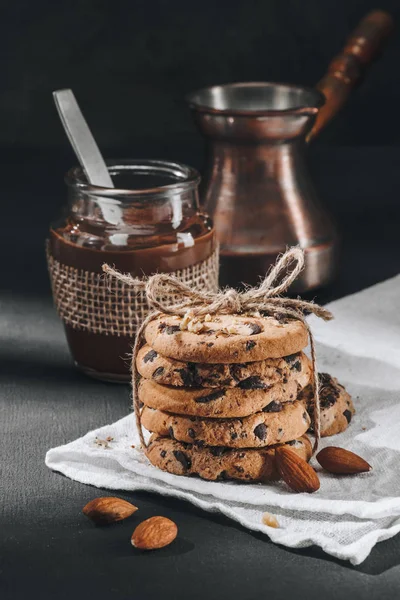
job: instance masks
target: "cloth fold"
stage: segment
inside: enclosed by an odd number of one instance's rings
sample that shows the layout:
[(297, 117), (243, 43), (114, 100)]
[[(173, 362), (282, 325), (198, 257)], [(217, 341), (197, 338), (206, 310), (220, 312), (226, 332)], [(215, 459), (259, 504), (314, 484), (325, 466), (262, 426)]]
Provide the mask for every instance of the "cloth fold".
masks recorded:
[[(338, 377), (352, 395), (357, 413), (347, 431), (337, 436), (323, 439), (320, 446), (337, 445), (353, 451), (365, 458), (373, 467), (373, 472), (356, 476), (336, 476), (323, 472), (314, 458), (312, 464), (319, 471), (321, 489), (315, 494), (294, 494), (282, 483), (270, 485), (211, 482), (167, 474), (153, 467), (138, 448), (139, 442), (133, 414), (89, 433), (79, 439), (48, 451), (45, 463), (52, 469), (80, 482), (110, 489), (145, 490), (184, 499), (205, 510), (222, 513), (252, 530), (266, 533), (272, 541), (294, 548), (301, 548), (316, 544), (331, 555), (358, 564), (366, 558), (376, 543), (400, 532), (400, 332), (400, 314), (397, 307), (400, 294), (400, 275), (390, 280), (326, 306), (335, 314), (335, 320), (327, 324), (312, 316), (308, 317), (317, 345), (318, 369)], [(277, 517), (280, 527), (275, 529), (262, 524), (263, 512), (270, 512)]]

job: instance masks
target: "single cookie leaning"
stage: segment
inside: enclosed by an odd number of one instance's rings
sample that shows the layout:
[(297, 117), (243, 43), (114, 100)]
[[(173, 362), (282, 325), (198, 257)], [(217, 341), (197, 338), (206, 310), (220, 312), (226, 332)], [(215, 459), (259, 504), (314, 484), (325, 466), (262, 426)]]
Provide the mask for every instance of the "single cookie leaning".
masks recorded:
[[(342, 385), (338, 383), (337, 379), (326, 373), (319, 373), (320, 391), (319, 395), (320, 399), (321, 428), (320, 431), (322, 437), (331, 436), (342, 432), (346, 430), (355, 412), (354, 406), (350, 396)], [(313, 404), (314, 398), (312, 386), (307, 386), (298, 397), (299, 401), (303, 401), (304, 405), (312, 417), (313, 414)]]
[(285, 383), (293, 378), (303, 388), (309, 383), (311, 364), (307, 356), (302, 352), (280, 358), (272, 358), (254, 362), (230, 364), (215, 364), (187, 362), (180, 361), (163, 356), (146, 344), (140, 349), (136, 361), (137, 368), (142, 377), (152, 380), (164, 385), (170, 385), (176, 387), (198, 387), (211, 388), (234, 387), (238, 386), (248, 390), (264, 383), (269, 385), (281, 382)]
[[(160, 437), (152, 435), (146, 454), (152, 464), (160, 469), (176, 475), (197, 475), (204, 479), (213, 481), (218, 480), (237, 480), (249, 482), (264, 482), (279, 479), (275, 461), (275, 448), (280, 446), (273, 446), (261, 449), (249, 449), (237, 450), (221, 447), (208, 447), (200, 448), (192, 444), (188, 444), (165, 437)], [(298, 456), (307, 461), (312, 457), (312, 446), (307, 436), (303, 436), (299, 439), (287, 443)]]
[(278, 383), (270, 386), (257, 382), (259, 387), (254, 389), (230, 388), (217, 389), (193, 388), (175, 388), (167, 386), (163, 386), (149, 380), (141, 379), (138, 390), (139, 400), (148, 407), (182, 415), (187, 415), (214, 418), (244, 417), (260, 411), (269, 412), (280, 412), (283, 408), (283, 403), (296, 400), (298, 388), (296, 381), (290, 381), (286, 384)]
[(310, 424), (310, 418), (302, 402), (286, 402), (279, 413), (269, 412), (259, 412), (243, 418), (223, 419), (214, 419), (182, 416), (171, 414), (144, 406), (141, 415), (142, 424), (148, 430), (161, 436), (169, 436), (179, 441), (208, 446), (225, 446), (233, 448), (244, 448), (263, 447), (286, 442), (296, 439), (305, 434)]
[(189, 323), (185, 317), (162, 315), (150, 322), (145, 329), (145, 338), (148, 344), (157, 352), (164, 356), (185, 362), (216, 363), (238, 363), (264, 360), (266, 358), (277, 358), (297, 353), (307, 346), (308, 338), (306, 327), (302, 322), (294, 320), (279, 321), (272, 317), (248, 317), (240, 315), (208, 315), (201, 320)]

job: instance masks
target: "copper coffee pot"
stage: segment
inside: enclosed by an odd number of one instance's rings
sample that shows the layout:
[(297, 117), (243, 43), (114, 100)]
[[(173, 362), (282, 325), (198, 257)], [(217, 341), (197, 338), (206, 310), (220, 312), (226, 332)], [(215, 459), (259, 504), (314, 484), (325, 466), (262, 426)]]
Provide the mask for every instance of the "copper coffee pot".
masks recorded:
[(317, 198), (305, 164), (306, 143), (316, 135), (336, 113), (345, 102), (351, 89), (360, 78), (364, 67), (377, 55), (393, 27), (392, 17), (383, 11), (373, 11), (363, 19), (348, 40), (342, 52), (330, 63), (327, 73), (314, 89), (299, 86), (270, 83), (238, 83), (204, 88), (189, 95), (188, 101), (199, 129), (207, 139), (207, 159), (203, 182), (202, 200), (206, 210), (213, 216), (221, 247), (221, 283), (225, 285), (256, 284), (286, 247), (299, 244), (306, 252), (306, 267), (294, 291), (305, 291), (327, 284), (334, 275), (337, 251), (337, 236), (330, 218)]

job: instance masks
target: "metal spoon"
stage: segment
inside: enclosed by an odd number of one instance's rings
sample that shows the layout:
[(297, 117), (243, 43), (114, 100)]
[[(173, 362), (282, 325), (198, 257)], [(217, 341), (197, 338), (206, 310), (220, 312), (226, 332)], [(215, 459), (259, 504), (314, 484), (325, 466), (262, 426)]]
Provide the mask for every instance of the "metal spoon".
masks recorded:
[[(111, 188), (115, 188), (106, 165), (94, 138), (82, 113), (71, 89), (61, 89), (53, 92), (53, 96), (62, 124), (81, 166), (85, 173), (89, 183), (96, 186)], [(113, 205), (114, 199), (103, 200), (98, 197), (98, 202), (103, 214), (104, 219), (111, 224), (116, 225), (122, 222), (122, 212), (120, 206)]]

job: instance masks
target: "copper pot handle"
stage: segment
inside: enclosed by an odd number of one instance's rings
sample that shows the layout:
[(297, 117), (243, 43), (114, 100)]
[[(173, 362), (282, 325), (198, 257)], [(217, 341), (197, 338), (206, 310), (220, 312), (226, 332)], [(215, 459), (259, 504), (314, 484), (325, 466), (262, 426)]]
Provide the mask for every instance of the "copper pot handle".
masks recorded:
[(315, 87), (325, 95), (326, 102), (320, 110), (314, 125), (307, 138), (307, 142), (313, 139), (341, 108), (347, 100), (351, 90), (359, 80), (368, 64), (379, 54), (387, 39), (393, 30), (394, 24), (392, 17), (386, 11), (376, 10), (367, 14), (361, 21), (348, 39), (341, 53), (332, 60), (325, 75)]

